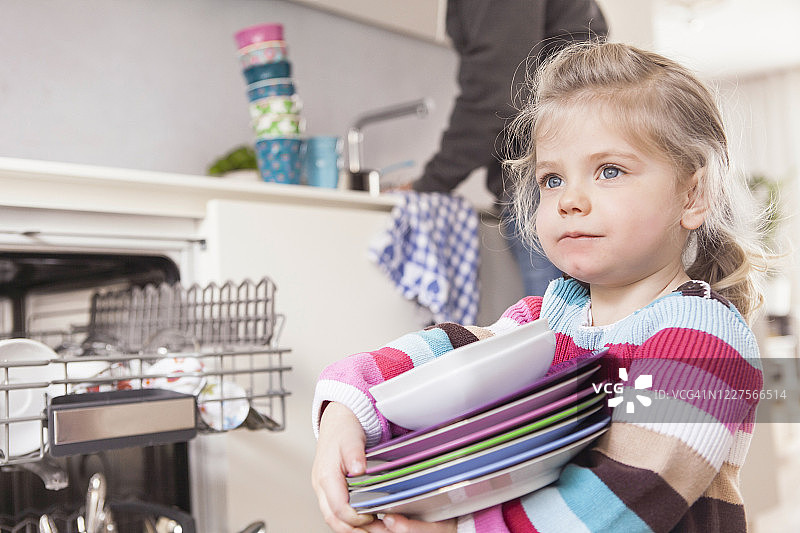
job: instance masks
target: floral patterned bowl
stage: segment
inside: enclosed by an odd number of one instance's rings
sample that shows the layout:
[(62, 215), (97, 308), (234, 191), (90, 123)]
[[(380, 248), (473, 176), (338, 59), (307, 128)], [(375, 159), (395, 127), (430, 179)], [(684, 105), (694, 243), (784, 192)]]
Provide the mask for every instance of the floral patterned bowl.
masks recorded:
[(256, 43), (245, 48), (239, 50), (238, 54), (240, 63), (243, 69), (247, 69), (256, 66), (288, 60), (288, 53), (285, 41), (267, 41), (269, 42)]

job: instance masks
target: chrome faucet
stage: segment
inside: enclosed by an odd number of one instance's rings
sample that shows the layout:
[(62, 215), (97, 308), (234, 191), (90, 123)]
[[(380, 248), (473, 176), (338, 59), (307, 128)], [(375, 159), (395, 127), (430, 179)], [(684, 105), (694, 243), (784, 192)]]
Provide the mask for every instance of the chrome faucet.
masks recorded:
[(380, 173), (376, 170), (362, 169), (363, 155), (363, 138), (362, 127), (374, 123), (410, 115), (415, 115), (421, 118), (426, 117), (433, 108), (433, 102), (428, 97), (413, 101), (370, 111), (359, 116), (347, 132), (347, 143), (348, 165), (350, 176), (350, 188), (358, 190), (368, 190), (373, 197), (380, 193)]

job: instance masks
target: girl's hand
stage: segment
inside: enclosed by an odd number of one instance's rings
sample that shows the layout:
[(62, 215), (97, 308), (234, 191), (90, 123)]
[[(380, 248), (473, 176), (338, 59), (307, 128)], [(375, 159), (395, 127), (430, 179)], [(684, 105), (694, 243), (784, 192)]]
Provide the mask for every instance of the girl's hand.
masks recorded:
[(393, 514), (388, 514), (380, 521), (376, 521), (365, 526), (364, 529), (370, 533), (455, 533), (457, 530), (457, 524), (455, 519), (432, 523), (425, 522), (409, 519), (401, 515)]
[(332, 402), (325, 407), (320, 423), (319, 436), (312, 471), (312, 485), (318, 498), (320, 508), (327, 524), (336, 533), (364, 532), (359, 527), (368, 524), (375, 519), (370, 515), (359, 515), (349, 504), (349, 499), (346, 476), (363, 474), (366, 468), (365, 448), (366, 436), (356, 416), (344, 405)]

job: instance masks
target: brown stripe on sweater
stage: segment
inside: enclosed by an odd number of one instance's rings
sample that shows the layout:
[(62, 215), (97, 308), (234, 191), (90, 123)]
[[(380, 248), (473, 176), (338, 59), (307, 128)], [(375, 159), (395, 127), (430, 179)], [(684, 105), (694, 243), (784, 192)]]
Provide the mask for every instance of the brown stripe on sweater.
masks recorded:
[(702, 497), (693, 505), (682, 519), (671, 531), (675, 533), (743, 533), (747, 531), (746, 515), (743, 505), (732, 504), (714, 498)]
[(655, 472), (630, 466), (614, 460), (593, 449), (579, 456), (574, 462), (591, 470), (627, 507), (637, 515), (654, 531), (669, 531), (688, 510), (687, 502), (663, 479)]
[(703, 493), (717, 474), (716, 470), (692, 448), (676, 437), (660, 434), (653, 431), (630, 424), (612, 423), (610, 431), (606, 432), (598, 441), (594, 449), (614, 460), (636, 468), (660, 473), (665, 482), (675, 490), (686, 502), (693, 501)]
[(450, 322), (444, 322), (431, 327), (434, 328), (438, 328), (443, 330), (447, 335), (453, 347), (454, 348), (458, 348), (479, 340), (477, 336), (466, 328), (458, 324)]
[(465, 326), (465, 328), (475, 335), (479, 341), (480, 340), (494, 336), (491, 330), (482, 327), (476, 326)]
[(739, 505), (743, 504), (743, 498), (739, 486), (739, 477), (740, 467), (724, 461), (718, 474), (714, 479), (712, 483), (705, 492), (703, 496), (717, 499), (730, 504)]

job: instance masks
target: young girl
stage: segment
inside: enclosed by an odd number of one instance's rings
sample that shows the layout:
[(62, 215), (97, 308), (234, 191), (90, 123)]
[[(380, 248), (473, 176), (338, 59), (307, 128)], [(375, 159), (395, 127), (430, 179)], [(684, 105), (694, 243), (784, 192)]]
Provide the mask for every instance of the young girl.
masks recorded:
[[(569, 47), (540, 68), (531, 100), (513, 126), (527, 141), (524, 156), (509, 162), (517, 177), (515, 205), (525, 232), (567, 276), (551, 283), (544, 297), (527, 297), (507, 310), (497, 322), (485, 329), (447, 324), (406, 336), (379, 350), (357, 354), (325, 368), (318, 383), (314, 405), (314, 421), (319, 437), (312, 479), (326, 521), (334, 531), (446, 531), (527, 532), (746, 531), (746, 520), (737, 477), (749, 446), (762, 379), (755, 338), (746, 322), (761, 301), (753, 283), (763, 259), (744, 187), (729, 170), (726, 138), (718, 110), (708, 89), (684, 68), (666, 58), (622, 44), (596, 43)], [(614, 409), (610, 430), (564, 468), (557, 483), (507, 503), (442, 523), (427, 524), (394, 514), (379, 520), (358, 514), (349, 506), (345, 476), (365, 472), (364, 448), (390, 439), (398, 430), (378, 412), (368, 388), (454, 348), (544, 317), (558, 338), (554, 364), (603, 347), (609, 347), (603, 363), (630, 390), (639, 375), (652, 375), (652, 390), (635, 392), (651, 399), (646, 416), (634, 417), (622, 406)], [(536, 194), (541, 195), (538, 209), (532, 209)]]

